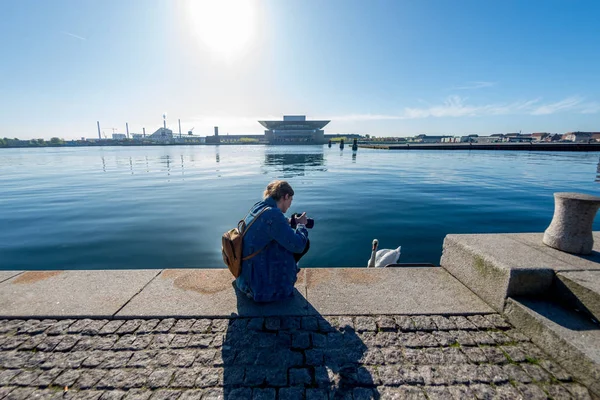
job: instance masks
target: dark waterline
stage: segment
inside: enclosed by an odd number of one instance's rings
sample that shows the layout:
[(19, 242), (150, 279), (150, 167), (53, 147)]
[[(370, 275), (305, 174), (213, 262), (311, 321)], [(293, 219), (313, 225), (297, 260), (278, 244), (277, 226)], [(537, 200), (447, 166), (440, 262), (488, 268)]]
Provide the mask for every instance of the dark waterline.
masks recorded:
[[(224, 267), (220, 253), (220, 235), (234, 226), (252, 204), (260, 198), (266, 184), (273, 179), (287, 179), (297, 192), (290, 213), (305, 211), (317, 221), (311, 233), (311, 250), (303, 260), (303, 267), (366, 266), (373, 237), (379, 239), (381, 248), (403, 247), (401, 262), (439, 262), (444, 235), (451, 233), (542, 232), (552, 219), (554, 205), (552, 193), (560, 191), (575, 191), (598, 195), (600, 175), (599, 153), (513, 152), (478, 151), (468, 152), (359, 150), (355, 155), (348, 147), (343, 151), (325, 146), (171, 146), (167, 147), (134, 147), (7, 149), (0, 154), (0, 269), (91, 269)], [(600, 230), (600, 217), (594, 222), (594, 230)]]

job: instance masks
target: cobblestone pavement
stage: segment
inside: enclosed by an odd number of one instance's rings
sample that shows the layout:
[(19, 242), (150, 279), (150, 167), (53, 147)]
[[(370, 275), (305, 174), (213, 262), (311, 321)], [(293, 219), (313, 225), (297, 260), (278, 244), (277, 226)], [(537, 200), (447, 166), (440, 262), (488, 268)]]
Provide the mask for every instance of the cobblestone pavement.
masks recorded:
[(572, 377), (498, 315), (468, 316), (381, 316), (276, 318), (109, 320), (78, 319), (58, 320), (0, 320), (0, 399), (59, 398), (98, 399), (342, 399), (489, 399), (590, 399), (585, 387), (573, 381)]

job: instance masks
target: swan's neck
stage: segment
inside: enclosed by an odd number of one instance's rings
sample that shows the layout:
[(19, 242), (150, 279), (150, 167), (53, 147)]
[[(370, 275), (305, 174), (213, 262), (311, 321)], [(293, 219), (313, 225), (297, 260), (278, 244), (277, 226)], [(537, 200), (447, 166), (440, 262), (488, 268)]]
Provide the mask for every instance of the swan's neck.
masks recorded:
[(373, 249), (368, 265), (369, 268), (373, 268), (375, 267), (376, 253), (376, 249)]

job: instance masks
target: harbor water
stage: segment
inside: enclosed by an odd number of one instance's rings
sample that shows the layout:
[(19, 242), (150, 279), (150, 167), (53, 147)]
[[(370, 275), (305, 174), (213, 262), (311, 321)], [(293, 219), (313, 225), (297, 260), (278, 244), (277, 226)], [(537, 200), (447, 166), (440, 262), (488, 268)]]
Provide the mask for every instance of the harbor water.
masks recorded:
[[(553, 192), (569, 191), (600, 195), (600, 153), (497, 151), (395, 151), (360, 149), (355, 154), (348, 145), (343, 151), (336, 146), (297, 146), (223, 145), (203, 146), (104, 147), (0, 149), (0, 270), (175, 268), (224, 268), (220, 253), (221, 233), (235, 226), (254, 202), (260, 200), (265, 186), (274, 179), (288, 179), (296, 192), (289, 214), (306, 211), (308, 216), (315, 219), (315, 227), (310, 231), (311, 251), (302, 259), (301, 267), (363, 267), (367, 264), (373, 238), (379, 239), (380, 248), (403, 247), (400, 262), (420, 262), (439, 263), (444, 235), (453, 233), (543, 232), (550, 222), (554, 208)], [(600, 230), (599, 216), (594, 222), (594, 230)]]

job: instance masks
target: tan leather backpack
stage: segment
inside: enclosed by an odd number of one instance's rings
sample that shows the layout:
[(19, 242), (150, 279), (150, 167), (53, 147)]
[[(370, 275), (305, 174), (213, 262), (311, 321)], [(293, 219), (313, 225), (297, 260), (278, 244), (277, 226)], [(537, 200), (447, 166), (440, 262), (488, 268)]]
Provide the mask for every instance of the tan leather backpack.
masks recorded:
[(241, 273), (241, 266), (243, 261), (253, 258), (262, 251), (264, 247), (247, 256), (242, 258), (243, 250), (243, 237), (252, 224), (259, 218), (261, 214), (271, 207), (264, 207), (253, 219), (247, 227), (245, 221), (246, 220), (240, 220), (237, 227), (225, 232), (222, 236), (222, 255), (224, 263), (225, 263), (235, 278), (239, 277)]

